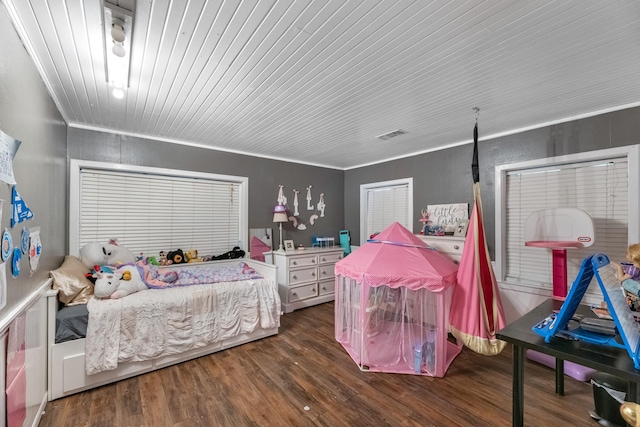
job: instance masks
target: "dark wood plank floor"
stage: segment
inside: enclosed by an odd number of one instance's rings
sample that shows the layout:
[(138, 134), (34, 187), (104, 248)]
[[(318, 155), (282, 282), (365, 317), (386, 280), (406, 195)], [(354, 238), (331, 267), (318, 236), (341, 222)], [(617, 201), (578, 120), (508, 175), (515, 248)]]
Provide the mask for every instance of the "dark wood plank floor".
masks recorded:
[[(101, 426), (418, 426), (511, 426), (511, 349), (509, 345), (499, 356), (490, 357), (478, 355), (466, 349), (456, 358), (444, 378), (394, 374), (361, 372), (333, 336), (333, 302), (283, 315), (280, 334), (221, 352), (48, 403), (40, 424), (44, 427)], [(528, 361), (525, 368), (525, 425), (530, 426), (596, 426), (587, 413), (594, 408), (591, 385), (566, 376), (564, 397), (554, 395), (554, 370)]]

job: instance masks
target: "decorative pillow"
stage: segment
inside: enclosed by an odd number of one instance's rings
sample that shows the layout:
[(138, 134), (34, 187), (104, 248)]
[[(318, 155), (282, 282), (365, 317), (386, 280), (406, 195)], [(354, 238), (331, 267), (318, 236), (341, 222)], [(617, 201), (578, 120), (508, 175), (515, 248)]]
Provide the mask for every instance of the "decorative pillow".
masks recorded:
[(64, 304), (68, 306), (82, 304), (86, 304), (93, 294), (93, 285), (84, 274), (90, 273), (90, 269), (75, 256), (67, 255), (63, 263), (58, 269), (50, 271), (50, 276), (53, 280), (53, 289), (59, 290), (58, 298)]

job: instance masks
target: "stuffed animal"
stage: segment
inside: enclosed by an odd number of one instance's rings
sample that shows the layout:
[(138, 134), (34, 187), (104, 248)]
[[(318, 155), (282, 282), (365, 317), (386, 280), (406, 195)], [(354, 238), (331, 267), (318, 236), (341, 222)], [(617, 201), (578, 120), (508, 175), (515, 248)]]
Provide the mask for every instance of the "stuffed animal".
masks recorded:
[[(94, 296), (102, 299), (107, 298), (114, 299), (118, 299), (136, 292), (147, 289), (147, 287), (142, 280), (140, 275), (136, 267), (131, 265), (126, 265), (117, 269), (115, 273), (97, 272), (92, 276), (96, 279), (94, 287)], [(130, 279), (126, 280), (127, 276)]]
[(167, 254), (167, 265), (184, 263), (186, 262), (185, 256), (182, 250), (178, 249), (174, 251), (169, 251)]
[(204, 257), (203, 260), (206, 261), (222, 260), (231, 259), (243, 258), (245, 256), (245, 252), (237, 246), (232, 249), (232, 250), (217, 256), (209, 255)]
[(126, 248), (112, 243), (106, 244), (102, 244), (98, 242), (91, 242), (82, 247), (80, 251), (80, 259), (90, 269), (96, 265), (103, 266), (116, 266), (121, 264), (134, 263), (136, 259), (134, 255)]
[(166, 266), (164, 265), (168, 265), (167, 255), (165, 251), (160, 251), (159, 254), (159, 265)]
[(198, 253), (196, 249), (188, 249), (184, 254), (187, 261), (189, 263), (203, 262), (203, 258), (198, 258)]

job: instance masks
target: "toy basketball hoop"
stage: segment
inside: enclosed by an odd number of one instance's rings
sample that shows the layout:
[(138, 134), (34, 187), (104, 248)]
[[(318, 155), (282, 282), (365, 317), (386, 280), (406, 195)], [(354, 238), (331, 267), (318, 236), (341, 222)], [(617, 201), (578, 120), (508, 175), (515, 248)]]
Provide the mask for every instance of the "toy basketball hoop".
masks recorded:
[(585, 211), (575, 208), (555, 208), (536, 211), (527, 217), (524, 228), (524, 234), (525, 246), (552, 249), (553, 295), (555, 299), (564, 300), (567, 294), (567, 263), (566, 250), (572, 248), (582, 248), (591, 246), (594, 242), (594, 229), (591, 217)]

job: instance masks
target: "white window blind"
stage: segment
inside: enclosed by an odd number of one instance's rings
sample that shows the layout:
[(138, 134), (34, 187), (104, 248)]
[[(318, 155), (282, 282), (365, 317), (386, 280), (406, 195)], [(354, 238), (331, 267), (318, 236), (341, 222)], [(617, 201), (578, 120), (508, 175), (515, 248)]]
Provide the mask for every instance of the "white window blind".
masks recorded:
[(413, 205), (412, 200), (412, 180), (398, 180), (400, 181), (386, 182), (366, 185), (361, 187), (361, 198), (364, 209), (364, 228), (361, 238), (363, 242), (367, 240), (371, 234), (382, 231), (394, 222), (398, 222), (411, 230), (412, 209)]
[(126, 172), (88, 168), (79, 168), (79, 195), (77, 243), (79, 249), (87, 243), (96, 241), (105, 243), (114, 238), (135, 254), (142, 252), (147, 256), (157, 256), (160, 250), (197, 249), (199, 255), (219, 255), (239, 245), (242, 249), (243, 216), (246, 217), (242, 180), (235, 182), (223, 179), (196, 178), (149, 173)]
[(551, 288), (552, 278), (552, 259), (551, 250), (542, 248), (528, 247), (524, 245), (524, 222), (531, 213), (542, 209), (568, 207), (581, 209), (588, 213), (593, 220), (595, 232), (594, 244), (586, 249), (567, 249), (567, 271), (569, 287), (576, 277), (582, 260), (593, 253), (604, 253), (612, 260), (623, 261), (628, 244), (629, 210), (628, 201), (629, 187), (628, 161), (626, 156), (619, 158), (551, 165), (510, 171), (506, 174), (505, 191), (505, 279), (512, 282), (533, 283)]

